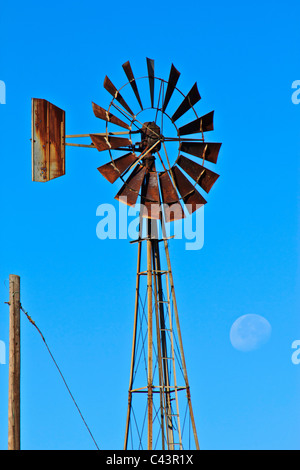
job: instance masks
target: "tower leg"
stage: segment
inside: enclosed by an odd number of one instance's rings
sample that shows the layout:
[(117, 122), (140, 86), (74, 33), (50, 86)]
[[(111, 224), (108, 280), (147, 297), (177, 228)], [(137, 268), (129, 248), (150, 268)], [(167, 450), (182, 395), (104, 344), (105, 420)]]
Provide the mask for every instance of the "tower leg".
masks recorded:
[(187, 397), (190, 415), (196, 447), (197, 450), (200, 450), (195, 421), (192, 405), (190, 389), (185, 358), (182, 338), (180, 325), (175, 291), (172, 271), (169, 251), (168, 242), (166, 238), (166, 232), (163, 218), (161, 218), (163, 239), (164, 239), (164, 244), (169, 275), (171, 292), (174, 309), (178, 337), (183, 369), (187, 392)]
[(151, 220), (148, 220), (147, 252), (147, 286), (148, 308), (148, 450), (152, 450), (153, 442), (153, 321), (152, 298), (152, 241), (150, 235)]
[[(137, 267), (136, 286), (135, 301), (134, 320), (133, 335), (132, 350), (131, 359), (130, 378), (129, 382), (128, 403), (127, 415), (126, 424), (124, 446), (124, 450), (126, 450), (128, 445), (129, 430), (131, 413), (132, 397), (133, 380), (136, 349), (137, 325), (139, 305), (139, 300), (140, 278), (141, 263), (142, 245), (142, 241), (138, 242)], [(140, 217), (139, 238), (141, 238), (142, 231), (143, 221), (142, 217)]]
[(161, 364), (158, 365), (162, 368), (163, 376), (162, 374), (163, 382), (163, 389), (165, 397), (165, 408), (166, 430), (168, 449), (173, 450), (174, 448), (173, 422), (172, 417), (171, 397), (170, 390), (170, 381), (168, 351), (167, 347), (164, 302), (162, 282), (162, 278), (160, 256), (158, 237), (157, 224), (155, 219), (152, 223), (152, 227), (151, 234), (153, 238), (151, 241), (152, 243), (153, 265), (154, 271), (154, 277), (156, 281), (157, 291), (155, 294), (156, 305), (158, 306), (159, 316), (157, 319), (157, 323), (159, 334), (158, 339), (161, 352)]

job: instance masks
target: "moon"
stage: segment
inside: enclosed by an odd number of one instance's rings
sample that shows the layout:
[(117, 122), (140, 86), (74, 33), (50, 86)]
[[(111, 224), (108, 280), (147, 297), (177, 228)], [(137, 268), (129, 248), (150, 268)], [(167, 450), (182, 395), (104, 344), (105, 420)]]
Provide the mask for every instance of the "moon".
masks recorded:
[(272, 329), (270, 324), (266, 318), (256, 314), (248, 314), (240, 317), (234, 322), (231, 328), (230, 333), (230, 339), (232, 346), (236, 349), (240, 351), (245, 352), (253, 351), (258, 349), (269, 341), (271, 334)]

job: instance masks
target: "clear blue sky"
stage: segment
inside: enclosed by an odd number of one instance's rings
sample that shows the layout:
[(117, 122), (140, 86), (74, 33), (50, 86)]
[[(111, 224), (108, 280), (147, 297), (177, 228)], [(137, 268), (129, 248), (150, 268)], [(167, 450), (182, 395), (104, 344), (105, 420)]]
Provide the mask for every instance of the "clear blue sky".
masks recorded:
[[(299, 22), (300, 6), (295, 2), (263, 1), (151, 2), (151, 6), (140, 2), (53, 1), (48, 4), (30, 1), (2, 4), (0, 15), (0, 79), (6, 83), (6, 105), (0, 105), (0, 185), (1, 217), (0, 249), (0, 340), (8, 344), (7, 280), (10, 273), (21, 275), (23, 305), (42, 330), (99, 445), (104, 449), (122, 449), (126, 413), (132, 331), (136, 261), (136, 245), (130, 245), (127, 240), (99, 240), (96, 236), (96, 209), (99, 204), (112, 201), (119, 184), (110, 186), (95, 169), (107, 160), (107, 156), (89, 150), (67, 149), (67, 175), (48, 184), (31, 183), (31, 97), (45, 98), (66, 110), (67, 132), (71, 134), (102, 131), (92, 112), (91, 101), (106, 107), (111, 99), (102, 86), (106, 73), (119, 87), (126, 81), (121, 65), (129, 59), (137, 76), (146, 75), (146, 56), (155, 59), (158, 75), (167, 78), (172, 61), (181, 73), (180, 89), (187, 92), (196, 80), (203, 99), (197, 109), (200, 115), (215, 109), (215, 130), (210, 140), (223, 142), (216, 172), (221, 175), (210, 195), (205, 211), (205, 242), (201, 251), (186, 251), (182, 241), (171, 241), (170, 247), (187, 361), (200, 444), (203, 449), (299, 449), (300, 407), (299, 403), (300, 367), (292, 364), (292, 341), (300, 339), (298, 222), (300, 105), (292, 104), (292, 82), (300, 79)], [(94, 449), (93, 445), (38, 335), (26, 319), (22, 317), (22, 423), (21, 436), (23, 449)], [(263, 348), (251, 353), (242, 353), (232, 348), (229, 339), (231, 325), (240, 316), (250, 313), (265, 316), (272, 326), (272, 338)], [(0, 449), (7, 449), (7, 407), (8, 365), (0, 365)]]

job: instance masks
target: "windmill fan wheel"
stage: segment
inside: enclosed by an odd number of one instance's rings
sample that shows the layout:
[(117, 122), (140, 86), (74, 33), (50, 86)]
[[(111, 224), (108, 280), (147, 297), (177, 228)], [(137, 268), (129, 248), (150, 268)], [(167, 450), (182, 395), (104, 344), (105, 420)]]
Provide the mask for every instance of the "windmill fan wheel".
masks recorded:
[[(166, 223), (186, 217), (184, 207), (190, 214), (208, 202), (200, 192), (208, 193), (220, 175), (205, 166), (208, 162), (216, 165), (221, 145), (220, 143), (205, 142), (204, 134), (214, 129), (214, 110), (198, 118), (195, 107), (201, 98), (196, 82), (186, 95), (177, 88), (180, 73), (172, 63), (168, 80), (156, 77), (154, 70), (154, 61), (147, 58), (147, 76), (135, 79), (129, 60), (123, 64), (123, 69), (129, 81), (118, 90), (106, 75), (103, 86), (111, 95), (112, 99), (107, 110), (92, 102), (94, 113), (96, 117), (106, 122), (106, 135), (90, 134), (93, 144), (99, 152), (108, 151), (112, 160), (99, 167), (99, 172), (112, 184), (120, 178), (124, 183), (115, 198), (131, 206), (135, 206), (140, 195), (143, 209), (142, 215), (149, 218), (160, 219), (162, 206)], [(187, 123), (179, 126), (178, 122), (183, 120), (190, 111), (194, 118)], [(133, 111), (131, 101), (124, 97), (126, 92), (138, 107), (138, 111)], [(142, 101), (139, 90), (141, 86), (145, 94)], [(183, 154), (197, 158), (197, 162)], [(142, 104), (149, 101), (147, 108)], [(173, 110), (169, 111), (174, 100)], [(117, 156), (120, 151), (125, 154)]]

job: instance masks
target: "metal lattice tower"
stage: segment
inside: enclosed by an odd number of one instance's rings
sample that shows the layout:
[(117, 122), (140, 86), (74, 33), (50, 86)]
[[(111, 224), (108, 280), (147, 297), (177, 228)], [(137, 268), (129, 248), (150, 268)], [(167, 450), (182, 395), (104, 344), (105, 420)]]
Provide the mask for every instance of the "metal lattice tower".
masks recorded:
[[(188, 377), (181, 333), (167, 238), (164, 229), (164, 223), (161, 218), (164, 235), (162, 239), (158, 238), (157, 220), (147, 219), (146, 224), (146, 238), (141, 238), (138, 242), (137, 271), (133, 337), (126, 426), (124, 449), (156, 449), (181, 450), (190, 448), (193, 440), (193, 448), (199, 449), (199, 445), (191, 399)], [(162, 260), (161, 251), (164, 251), (164, 264)], [(143, 260), (142, 253), (144, 248), (145, 254)]]

